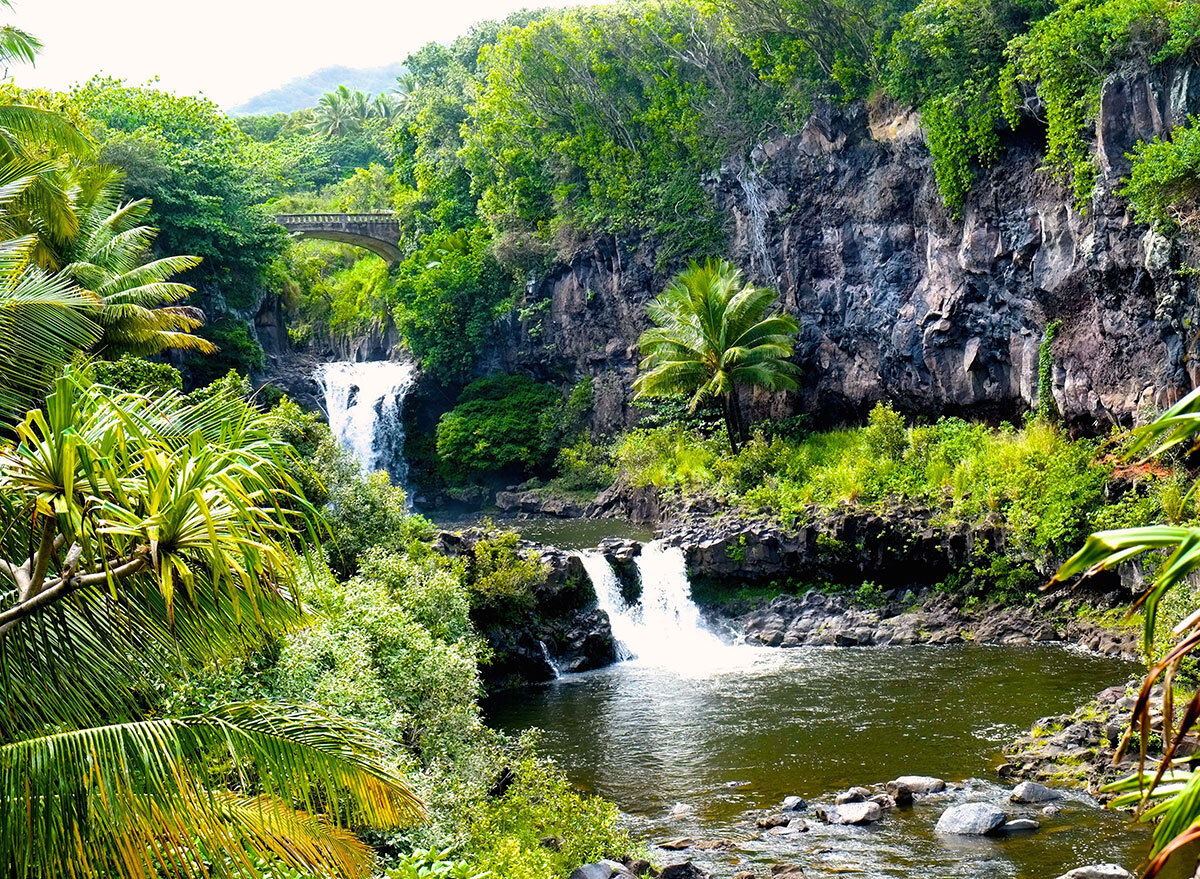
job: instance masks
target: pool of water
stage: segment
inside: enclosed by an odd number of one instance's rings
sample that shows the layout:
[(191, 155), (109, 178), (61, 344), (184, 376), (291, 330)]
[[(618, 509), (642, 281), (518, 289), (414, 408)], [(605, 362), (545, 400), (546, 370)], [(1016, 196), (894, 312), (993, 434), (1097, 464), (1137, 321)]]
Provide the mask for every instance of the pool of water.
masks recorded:
[[(654, 537), (653, 527), (634, 524), (625, 519), (599, 518), (594, 519), (574, 518), (569, 519), (544, 516), (525, 518), (495, 517), (486, 519), (499, 527), (517, 531), (522, 538), (546, 545), (552, 545), (565, 550), (578, 550), (596, 547), (602, 540), (613, 537), (648, 542)], [(438, 527), (449, 530), (460, 530), (480, 525), (486, 518), (479, 515), (455, 517), (440, 517), (433, 513), (432, 517)]]
[[(655, 853), (662, 864), (692, 858), (720, 876), (781, 863), (799, 863), (809, 876), (916, 877), (1001, 877), (1051, 879), (1073, 867), (1111, 861), (1133, 870), (1147, 852), (1148, 834), (1121, 815), (1099, 809), (1086, 796), (1070, 794), (1057, 818), (1039, 817), (1043, 827), (1031, 836), (994, 839), (940, 838), (932, 829), (943, 809), (953, 803), (982, 798), (1006, 806), (1007, 789), (996, 775), (1002, 747), (1042, 716), (1071, 711), (1093, 694), (1138, 672), (1133, 664), (1054, 647), (918, 646), (914, 647), (776, 650), (734, 646), (708, 663), (685, 663), (674, 669), (634, 660), (490, 703), (490, 721), (507, 732), (541, 727), (543, 751), (557, 759), (579, 786), (615, 801), (629, 817), (635, 831), (653, 842), (680, 836), (733, 839), (738, 847), (722, 852)], [(891, 811), (873, 827), (826, 827), (809, 815), (810, 831), (793, 837), (762, 836), (752, 819), (792, 794), (823, 802), (849, 786), (877, 784), (903, 774), (934, 774), (955, 783), (949, 792), (920, 800), (912, 809)]]

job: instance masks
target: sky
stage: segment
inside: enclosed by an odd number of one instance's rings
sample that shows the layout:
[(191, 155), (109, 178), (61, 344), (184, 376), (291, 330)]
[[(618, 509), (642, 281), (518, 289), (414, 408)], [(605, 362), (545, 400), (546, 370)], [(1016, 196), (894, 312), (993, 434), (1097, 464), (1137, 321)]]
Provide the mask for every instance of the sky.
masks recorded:
[(581, 5), (595, 0), (358, 0), (66, 0), (13, 0), (13, 12), (0, 8), (0, 23), (12, 23), (36, 36), (46, 45), (35, 67), (19, 66), (9, 71), (21, 86), (62, 89), (102, 72), (140, 85), (157, 76), (161, 88), (179, 93), (205, 95), (227, 108), (309, 72), (329, 66), (376, 67), (403, 60), (408, 53), (430, 41), (448, 42), (478, 20), (501, 17), (525, 7)]

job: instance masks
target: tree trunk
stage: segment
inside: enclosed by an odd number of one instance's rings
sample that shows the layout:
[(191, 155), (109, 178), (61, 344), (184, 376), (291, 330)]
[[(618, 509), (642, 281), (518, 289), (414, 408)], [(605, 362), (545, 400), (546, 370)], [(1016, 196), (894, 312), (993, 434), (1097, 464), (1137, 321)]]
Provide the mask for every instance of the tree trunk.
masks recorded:
[(744, 432), (741, 421), (740, 409), (736, 389), (732, 389), (723, 399), (723, 412), (727, 434), (732, 452), (737, 455), (744, 440)]

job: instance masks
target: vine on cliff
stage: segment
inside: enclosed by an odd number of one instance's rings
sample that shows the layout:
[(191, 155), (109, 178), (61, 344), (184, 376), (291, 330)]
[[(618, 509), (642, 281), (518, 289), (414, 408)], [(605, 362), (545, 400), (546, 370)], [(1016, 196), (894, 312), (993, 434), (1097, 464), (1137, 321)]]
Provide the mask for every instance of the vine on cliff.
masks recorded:
[(1050, 421), (1057, 418), (1059, 414), (1052, 393), (1053, 369), (1053, 342), (1061, 326), (1061, 320), (1054, 320), (1047, 324), (1039, 351), (1037, 401), (1036, 415), (1038, 419)]

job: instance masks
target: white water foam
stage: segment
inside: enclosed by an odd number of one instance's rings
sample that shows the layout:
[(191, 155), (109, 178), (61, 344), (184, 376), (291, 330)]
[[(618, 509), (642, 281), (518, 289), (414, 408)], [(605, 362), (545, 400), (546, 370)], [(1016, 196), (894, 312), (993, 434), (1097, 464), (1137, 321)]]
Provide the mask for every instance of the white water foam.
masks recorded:
[(407, 466), (403, 454), (404, 442), (403, 403), (416, 378), (416, 363), (404, 361), (333, 362), (322, 365), (317, 376), (323, 390), (331, 430), (341, 446), (352, 453), (366, 471), (385, 470), (397, 485), (406, 486)]

